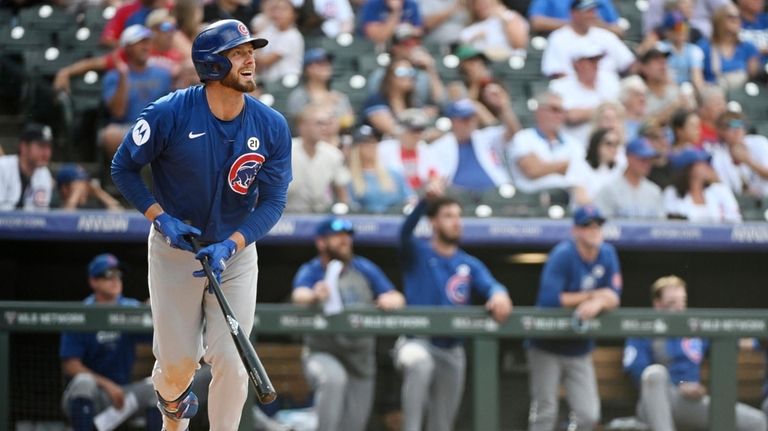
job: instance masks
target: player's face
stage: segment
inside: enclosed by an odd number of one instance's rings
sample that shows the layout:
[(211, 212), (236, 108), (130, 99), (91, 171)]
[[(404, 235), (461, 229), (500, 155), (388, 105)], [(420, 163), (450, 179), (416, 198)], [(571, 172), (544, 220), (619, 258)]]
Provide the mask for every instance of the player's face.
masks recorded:
[(33, 142), (20, 145), (20, 156), (30, 165), (36, 168), (40, 167), (44, 167), (48, 165), (50, 161), (52, 153), (52, 149), (50, 144), (38, 142)]
[(589, 248), (597, 248), (603, 243), (603, 238), (602, 227), (600, 223), (594, 221), (585, 226), (574, 226), (573, 231), (574, 238), (579, 245)]
[(659, 310), (676, 311), (684, 311), (687, 307), (687, 294), (686, 289), (678, 285), (671, 285), (662, 289), (660, 298), (654, 301), (654, 307)]
[(111, 270), (106, 272), (103, 276), (90, 278), (90, 285), (96, 297), (97, 302), (112, 302), (116, 300), (122, 292), (123, 287), (122, 280), (122, 273), (118, 270)]
[(461, 218), (461, 207), (457, 204), (450, 204), (442, 207), (431, 221), (434, 235), (441, 241), (452, 244), (457, 244), (460, 240), (463, 228)]
[(345, 232), (340, 232), (325, 236), (322, 240), (321, 250), (325, 252), (330, 259), (336, 259), (345, 262), (347, 262), (351, 260), (353, 254), (352, 241), (352, 235)]
[(232, 66), (227, 76), (220, 82), (224, 86), (245, 93), (253, 92), (256, 88), (255, 79), (255, 69), (254, 50), (253, 45), (249, 43), (245, 43), (228, 50), (224, 54), (231, 62)]

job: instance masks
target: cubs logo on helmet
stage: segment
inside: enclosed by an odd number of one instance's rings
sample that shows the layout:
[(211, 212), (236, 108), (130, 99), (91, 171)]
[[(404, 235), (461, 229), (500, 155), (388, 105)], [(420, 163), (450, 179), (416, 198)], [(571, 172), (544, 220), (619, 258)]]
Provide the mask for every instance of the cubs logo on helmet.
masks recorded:
[(265, 160), (263, 155), (256, 153), (249, 153), (238, 157), (231, 167), (228, 174), (228, 180), (229, 186), (234, 192), (242, 195), (246, 195), (250, 187), (256, 179), (257, 175)]
[(268, 44), (267, 39), (252, 37), (244, 23), (234, 19), (227, 19), (215, 22), (199, 33), (193, 41), (192, 50), (192, 59), (198, 75), (202, 81), (213, 81), (223, 79), (229, 72), (232, 65), (228, 58), (222, 52), (246, 43), (250, 43), (256, 49), (262, 48)]

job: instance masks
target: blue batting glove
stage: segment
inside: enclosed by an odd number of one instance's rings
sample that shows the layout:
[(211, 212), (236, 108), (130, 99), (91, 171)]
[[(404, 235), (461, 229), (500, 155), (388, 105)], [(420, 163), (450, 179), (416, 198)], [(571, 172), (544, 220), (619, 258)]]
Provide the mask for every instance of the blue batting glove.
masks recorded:
[[(212, 244), (202, 249), (196, 254), (195, 258), (202, 261), (203, 259), (207, 258), (213, 273), (219, 283), (221, 283), (221, 275), (226, 268), (226, 261), (233, 256), (236, 251), (237, 247), (236, 243), (230, 239), (224, 241)], [(205, 271), (201, 269), (192, 273), (196, 277), (206, 277)], [(213, 293), (212, 292), (209, 287), (209, 293)]]
[(184, 223), (166, 213), (162, 213), (153, 220), (154, 227), (165, 237), (167, 244), (174, 248), (180, 249), (193, 252), (193, 248), (191, 243), (185, 236), (197, 236), (201, 235), (201, 231), (193, 226)]

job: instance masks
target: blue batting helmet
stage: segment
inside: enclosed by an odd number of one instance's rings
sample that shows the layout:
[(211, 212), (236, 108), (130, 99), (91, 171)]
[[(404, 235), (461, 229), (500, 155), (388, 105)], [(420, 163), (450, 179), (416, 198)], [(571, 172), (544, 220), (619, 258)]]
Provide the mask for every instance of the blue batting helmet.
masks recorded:
[(222, 52), (246, 43), (251, 43), (255, 49), (262, 48), (269, 42), (265, 39), (252, 37), (246, 25), (236, 19), (227, 19), (215, 22), (199, 33), (193, 41), (192, 50), (192, 59), (196, 70), (201, 81), (214, 81), (223, 79), (229, 72), (232, 66), (228, 58), (221, 54)]

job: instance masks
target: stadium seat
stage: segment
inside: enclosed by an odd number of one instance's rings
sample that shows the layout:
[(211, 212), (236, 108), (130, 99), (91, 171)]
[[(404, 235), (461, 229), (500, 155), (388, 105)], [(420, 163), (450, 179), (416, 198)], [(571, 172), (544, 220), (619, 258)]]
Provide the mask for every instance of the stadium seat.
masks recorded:
[(491, 207), (494, 216), (511, 217), (542, 217), (546, 216), (546, 207), (542, 204), (540, 193), (525, 193), (517, 190), (512, 186), (503, 186), (500, 188), (487, 191), (481, 195), (480, 202)]
[(264, 93), (271, 95), (274, 99), (271, 105), (272, 108), (281, 112), (286, 112), (286, 103), (289, 95), (296, 86), (289, 87), (283, 84), (282, 79), (270, 82), (264, 82)]
[(40, 6), (28, 7), (20, 10), (18, 16), (19, 24), (25, 27), (33, 28), (39, 30), (52, 32), (76, 25), (76, 20), (74, 15), (67, 13), (65, 8), (45, 4)]
[(27, 72), (34, 75), (41, 75), (47, 77), (52, 77), (63, 67), (74, 62), (80, 58), (80, 54), (75, 52), (69, 51), (65, 49), (60, 49), (52, 46), (39, 50), (28, 50), (23, 52), (24, 67)]
[(3, 48), (3, 54), (20, 54), (26, 51), (33, 50), (40, 50), (52, 44), (52, 37), (51, 33), (47, 31), (43, 31), (33, 28), (29, 28), (19, 25), (13, 26), (9, 25), (5, 26), (0, 25), (0, 44)]
[(768, 103), (766, 98), (768, 94), (763, 86), (752, 82), (748, 82), (742, 87), (728, 91), (727, 97), (730, 102), (735, 102), (738, 106), (731, 103), (729, 107), (731, 109), (739, 110), (744, 114), (751, 124), (757, 124), (765, 121), (768, 116)]
[(354, 74), (349, 75), (334, 77), (331, 83), (331, 88), (347, 95), (352, 106), (354, 112), (359, 113), (360, 110), (368, 97), (365, 87), (364, 76), (361, 82), (357, 76), (363, 77), (362, 75)]
[(624, 19), (627, 26), (625, 29), (624, 37), (625, 41), (639, 42), (643, 39), (642, 28), (642, 15), (643, 13), (637, 5), (646, 0), (621, 0), (614, 2), (620, 17)]

